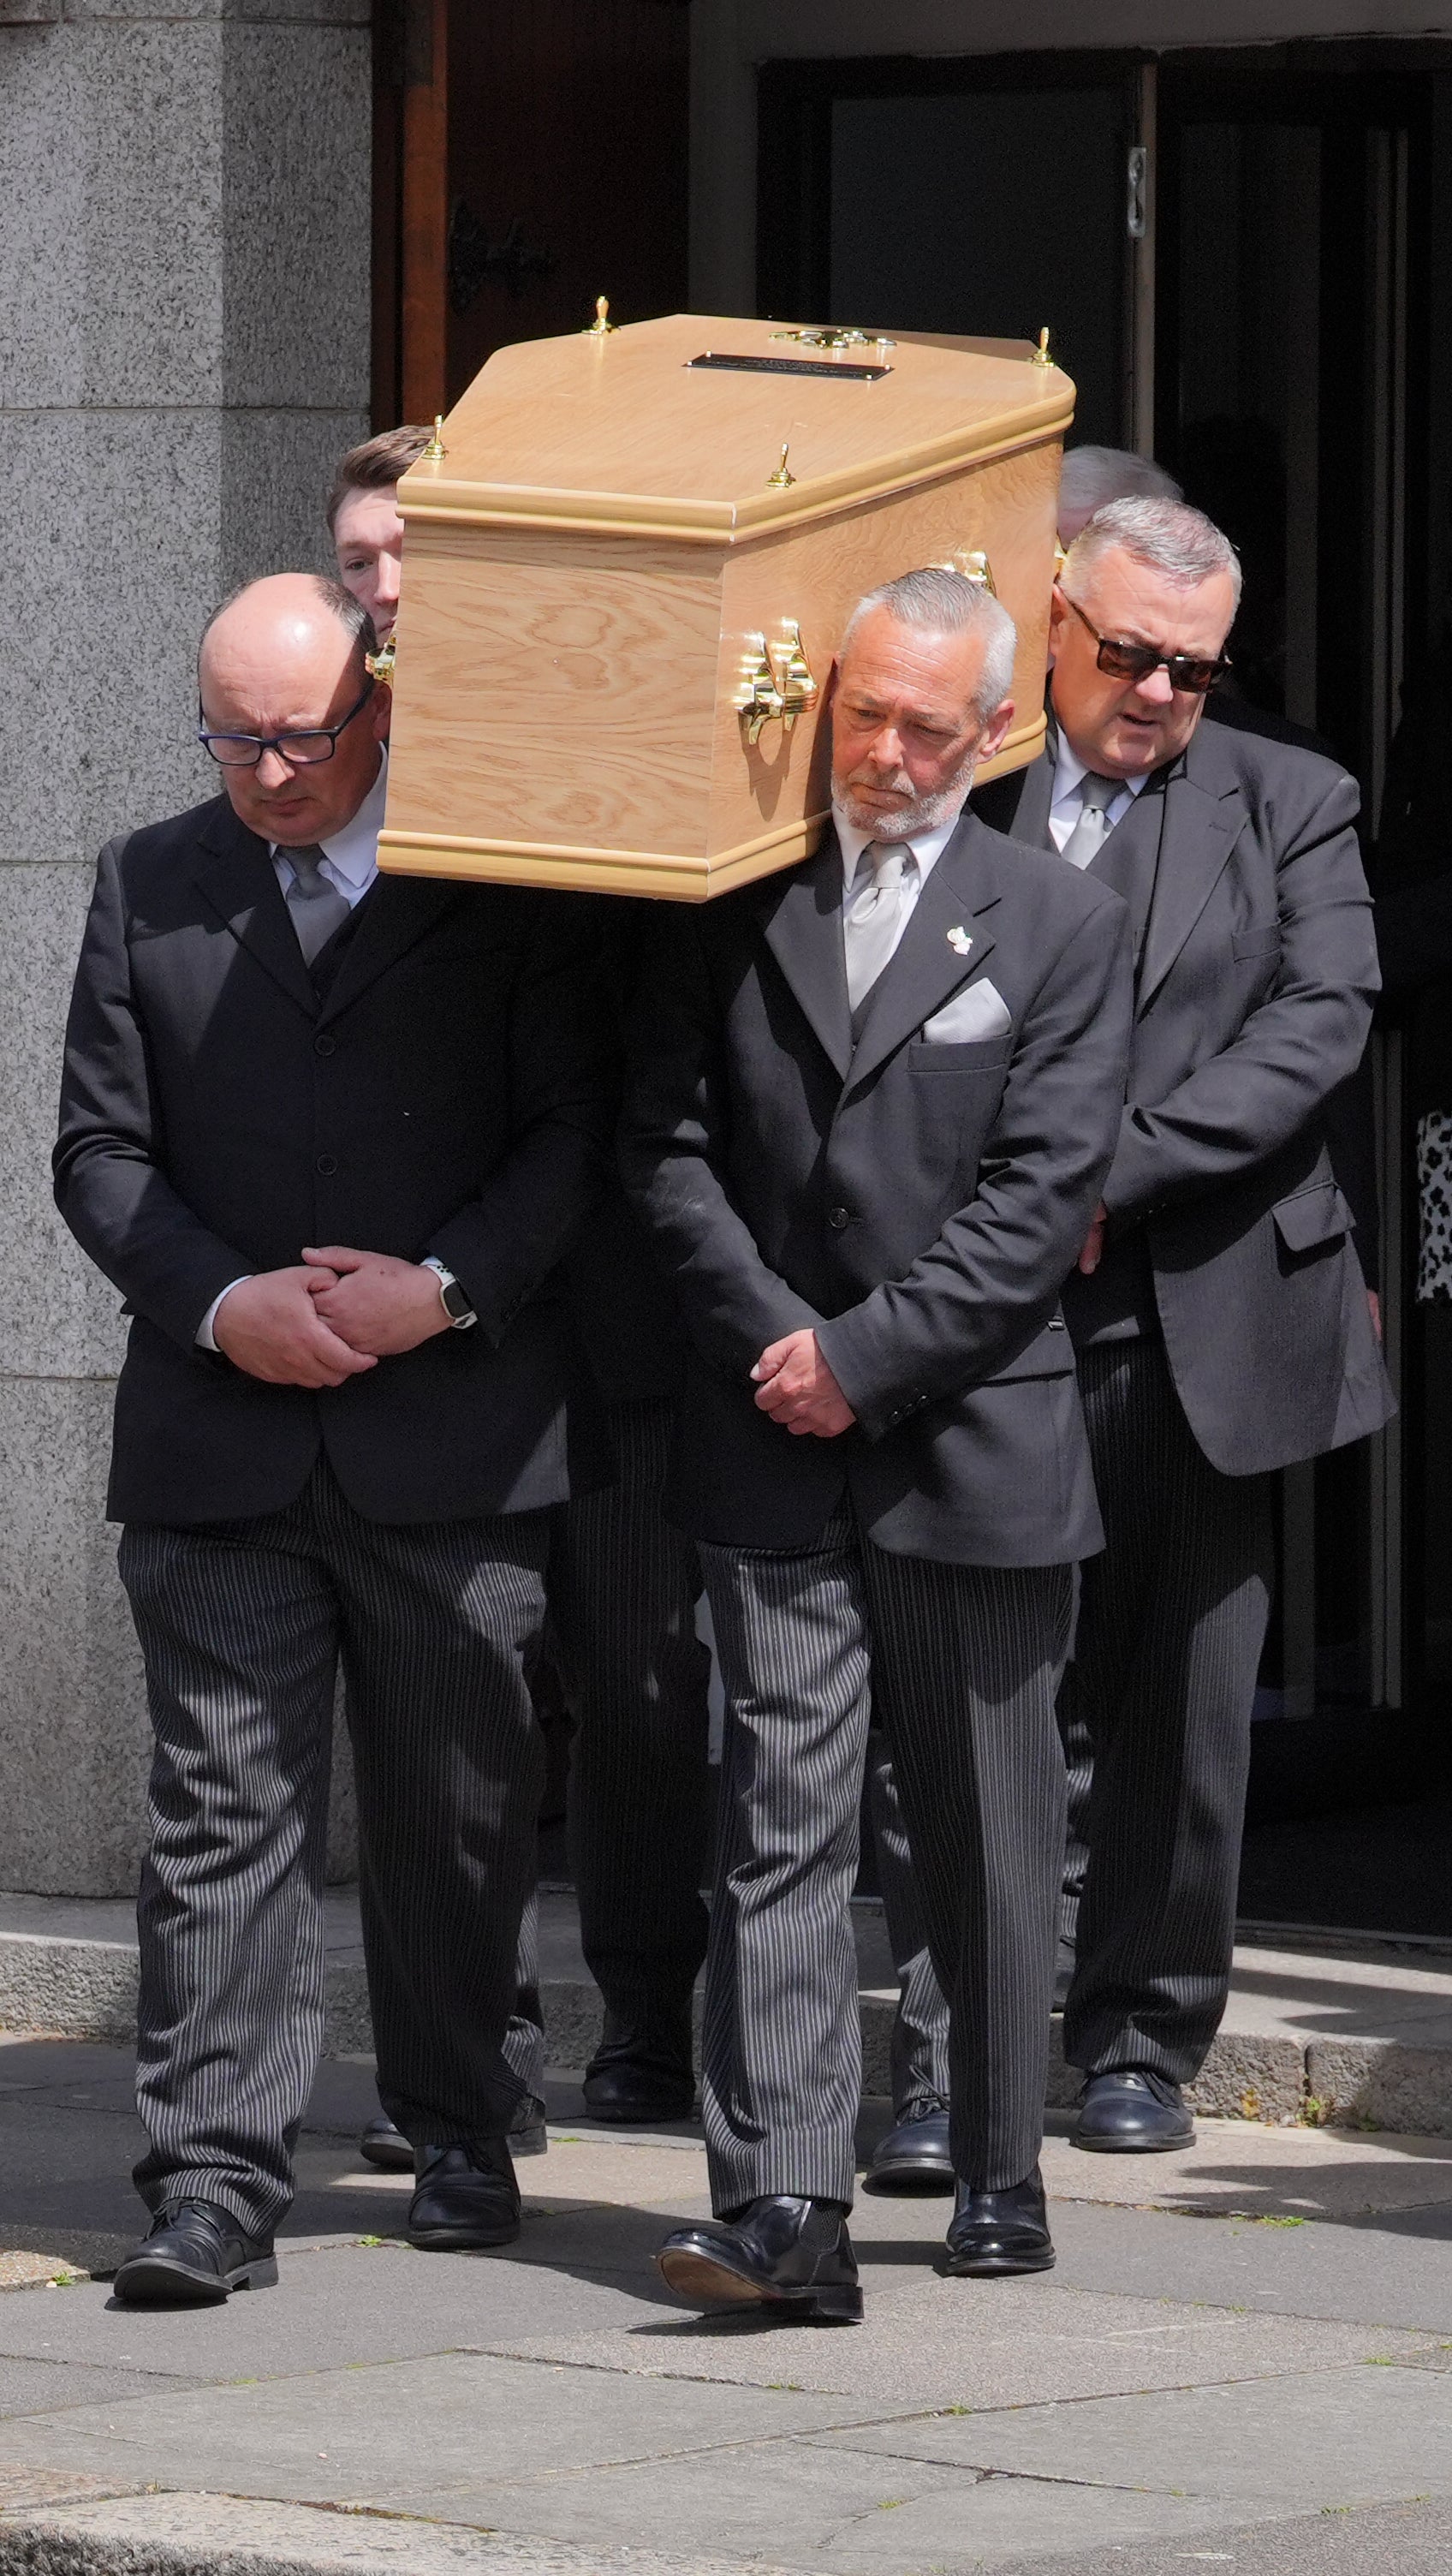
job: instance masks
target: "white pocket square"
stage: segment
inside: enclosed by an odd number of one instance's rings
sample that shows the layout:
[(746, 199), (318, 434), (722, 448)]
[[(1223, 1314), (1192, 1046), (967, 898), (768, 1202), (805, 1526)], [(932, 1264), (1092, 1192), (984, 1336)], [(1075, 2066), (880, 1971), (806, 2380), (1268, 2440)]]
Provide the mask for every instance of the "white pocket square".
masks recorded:
[(1012, 1027), (1011, 1013), (993, 983), (985, 978), (966, 987), (923, 1024), (922, 1037), (930, 1043), (962, 1044), (983, 1041), (1008, 1034)]

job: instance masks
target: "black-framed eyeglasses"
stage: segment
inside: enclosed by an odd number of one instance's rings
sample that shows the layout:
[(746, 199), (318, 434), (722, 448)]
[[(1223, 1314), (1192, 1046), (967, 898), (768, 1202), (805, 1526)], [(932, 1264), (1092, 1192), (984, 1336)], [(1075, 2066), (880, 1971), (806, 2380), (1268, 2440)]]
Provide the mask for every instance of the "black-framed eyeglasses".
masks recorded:
[(292, 732), (266, 738), (245, 734), (206, 731), (202, 709), (199, 705), (198, 740), (214, 760), (223, 766), (257, 766), (265, 750), (274, 750), (291, 767), (319, 764), (333, 758), (339, 736), (356, 717), (373, 693), (376, 684), (371, 674), (361, 694), (345, 716), (336, 725), (303, 732)]
[(1106, 675), (1140, 684), (1160, 667), (1167, 671), (1172, 689), (1204, 696), (1232, 666), (1229, 655), (1215, 657), (1158, 653), (1153, 647), (1102, 636), (1075, 600), (1060, 585), (1060, 593), (1097, 643), (1097, 667)]

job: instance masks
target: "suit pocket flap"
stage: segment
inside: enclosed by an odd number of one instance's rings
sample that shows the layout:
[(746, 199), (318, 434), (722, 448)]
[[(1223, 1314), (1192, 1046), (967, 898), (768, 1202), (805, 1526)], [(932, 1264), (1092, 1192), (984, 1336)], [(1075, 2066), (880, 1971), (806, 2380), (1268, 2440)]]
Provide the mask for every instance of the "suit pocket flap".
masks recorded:
[(1354, 1226), (1348, 1203), (1333, 1180), (1304, 1189), (1277, 1203), (1271, 1210), (1276, 1229), (1288, 1251), (1303, 1252), (1344, 1237)]

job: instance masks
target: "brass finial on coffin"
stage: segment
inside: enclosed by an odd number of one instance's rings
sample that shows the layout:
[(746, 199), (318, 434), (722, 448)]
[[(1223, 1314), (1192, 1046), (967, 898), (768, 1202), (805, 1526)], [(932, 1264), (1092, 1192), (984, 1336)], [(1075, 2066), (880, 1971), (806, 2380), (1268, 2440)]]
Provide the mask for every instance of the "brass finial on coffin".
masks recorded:
[(439, 461), (444, 457), (446, 452), (442, 439), (443, 415), (435, 415), (432, 437), (422, 452), (419, 461)]
[(1047, 368), (1057, 364), (1051, 355), (1049, 345), (1050, 335), (1049, 326), (1043, 326), (1040, 332), (1038, 345), (1029, 362), (1035, 366)]
[(789, 442), (783, 442), (779, 463), (776, 469), (767, 479), (769, 488), (783, 489), (793, 486), (797, 479), (788, 468)]
[(618, 327), (609, 321), (609, 299), (602, 295), (596, 298), (595, 319), (583, 335), (599, 340), (611, 334)]

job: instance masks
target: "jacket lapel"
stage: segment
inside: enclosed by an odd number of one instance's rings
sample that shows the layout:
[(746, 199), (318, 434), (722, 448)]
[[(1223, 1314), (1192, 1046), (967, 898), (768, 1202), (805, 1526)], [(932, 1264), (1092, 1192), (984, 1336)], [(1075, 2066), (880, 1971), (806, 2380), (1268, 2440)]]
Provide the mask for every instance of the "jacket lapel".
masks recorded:
[(420, 878), (379, 876), (364, 899), (354, 934), (345, 946), (318, 1014), (323, 1023), (336, 1019), (470, 891), (455, 882)]
[(1160, 856), (1140, 972), (1136, 1011), (1143, 1013), (1169, 973), (1208, 900), (1248, 819), (1236, 772), (1220, 758), (1212, 729), (1201, 724), (1166, 781)]
[(1048, 748), (1025, 768), (993, 780), (972, 794), (969, 810), (993, 830), (1032, 847), (1051, 847), (1048, 827), (1055, 773), (1054, 737), (1051, 729)]
[(845, 1081), (853, 1056), (842, 929), (843, 882), (841, 853), (835, 830), (829, 829), (816, 856), (781, 879), (767, 881), (762, 893), (764, 938), (793, 994), (839, 1077)]
[[(966, 812), (955, 834), (932, 869), (916, 903), (897, 950), (870, 993), (859, 1041), (851, 1059), (850, 1080), (854, 1089), (955, 992), (977, 975), (995, 944), (985, 918), (1001, 897), (994, 832), (974, 814)], [(972, 943), (966, 951), (950, 933), (962, 930)]]
[(310, 1018), (317, 1014), (316, 997), (265, 842), (243, 825), (224, 798), (219, 800), (198, 834), (202, 855), (193, 872), (202, 895), (247, 953), (261, 965)]

